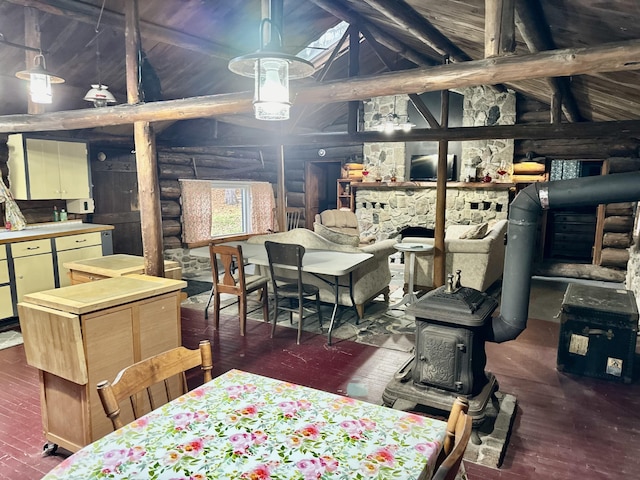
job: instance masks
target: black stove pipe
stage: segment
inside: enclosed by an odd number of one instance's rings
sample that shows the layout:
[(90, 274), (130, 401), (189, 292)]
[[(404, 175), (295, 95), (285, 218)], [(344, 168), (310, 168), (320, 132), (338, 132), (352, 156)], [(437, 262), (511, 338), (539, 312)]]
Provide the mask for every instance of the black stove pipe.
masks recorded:
[(538, 219), (543, 210), (564, 207), (574, 207), (634, 201), (640, 200), (640, 172), (596, 176), (567, 180), (531, 184), (520, 192), (511, 204), (509, 209), (507, 239), (501, 296), (500, 313), (492, 318), (487, 340), (498, 343), (515, 339), (525, 329), (528, 315), (532, 263), (535, 246)]

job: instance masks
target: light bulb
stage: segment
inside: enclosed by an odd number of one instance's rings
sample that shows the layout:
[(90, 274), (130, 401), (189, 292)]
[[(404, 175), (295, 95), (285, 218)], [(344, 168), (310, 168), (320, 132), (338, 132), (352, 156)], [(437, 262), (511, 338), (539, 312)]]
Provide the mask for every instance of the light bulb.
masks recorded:
[(31, 99), (34, 103), (45, 104), (52, 104), (52, 92), (50, 78), (47, 74), (32, 72), (30, 75), (30, 93)]
[(267, 58), (269, 59), (261, 59), (256, 61), (256, 83), (254, 104), (255, 115), (257, 119), (266, 120), (285, 120), (289, 118), (289, 112), (290, 108), (289, 99), (289, 93), (288, 62), (285, 60)]

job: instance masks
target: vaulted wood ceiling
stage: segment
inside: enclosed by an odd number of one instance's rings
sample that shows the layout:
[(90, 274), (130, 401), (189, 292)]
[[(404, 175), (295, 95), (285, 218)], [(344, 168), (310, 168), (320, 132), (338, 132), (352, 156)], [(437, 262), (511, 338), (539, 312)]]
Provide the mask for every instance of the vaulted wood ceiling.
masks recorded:
[[(294, 54), (342, 20), (356, 25), (363, 33), (358, 62), (360, 75), (377, 75), (390, 69), (400, 70), (441, 64), (446, 55), (455, 64), (485, 58), (485, 0), (284, 0), (284, 43), (286, 51)], [(145, 0), (139, 2), (142, 44), (149, 66), (143, 73), (146, 90), (152, 96), (154, 83), (159, 83), (163, 100), (251, 91), (253, 81), (233, 74), (227, 68), (229, 58), (258, 50), (261, 0)], [(100, 16), (103, 0), (5, 0), (0, 3), (0, 32), (6, 42), (25, 44), (25, 8), (37, 12), (42, 48), (46, 53), (47, 68), (65, 78), (65, 84), (54, 85), (54, 102), (45, 112), (55, 112), (89, 108), (82, 98), (92, 83), (97, 83), (96, 28), (100, 17), (98, 40), (101, 54), (101, 79), (122, 103), (126, 102), (124, 18), (125, 0), (104, 0), (104, 13)], [(514, 56), (545, 50), (596, 47), (614, 42), (640, 41), (640, 2), (635, 0), (515, 0), (516, 42)], [(640, 119), (640, 69), (577, 75), (556, 80), (534, 78), (510, 82), (503, 85), (549, 105), (554, 92), (563, 92), (565, 121), (607, 121)], [(15, 72), (26, 68), (24, 50), (0, 43), (0, 116), (27, 113), (26, 84), (14, 77)], [(297, 106), (294, 101), (293, 118), (284, 128), (292, 126), (299, 132), (346, 131), (347, 106), (344, 102)], [(207, 135), (223, 135), (234, 130), (230, 124), (274, 129), (274, 124), (254, 121), (249, 111), (232, 115), (219, 115), (217, 124), (206, 120), (192, 121), (192, 131)], [(348, 55), (339, 55), (321, 81), (347, 79), (349, 70)], [(127, 126), (105, 129), (106, 134), (129, 134)], [(167, 136), (185, 131), (173, 125), (166, 130)], [(317, 82), (317, 78), (302, 80), (301, 85)], [(316, 78), (323, 67), (319, 63)], [(531, 78), (540, 74), (531, 70)]]

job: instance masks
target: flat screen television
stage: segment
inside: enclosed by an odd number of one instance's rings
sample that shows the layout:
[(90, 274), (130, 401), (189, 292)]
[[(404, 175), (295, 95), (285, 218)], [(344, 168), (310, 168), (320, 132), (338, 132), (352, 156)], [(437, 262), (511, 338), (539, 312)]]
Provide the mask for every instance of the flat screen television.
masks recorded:
[[(429, 155), (412, 155), (410, 163), (410, 180), (415, 181), (437, 181), (437, 176), (438, 154), (431, 154)], [(454, 179), (454, 175), (456, 159), (456, 155), (450, 153), (447, 157), (447, 180), (450, 181)]]

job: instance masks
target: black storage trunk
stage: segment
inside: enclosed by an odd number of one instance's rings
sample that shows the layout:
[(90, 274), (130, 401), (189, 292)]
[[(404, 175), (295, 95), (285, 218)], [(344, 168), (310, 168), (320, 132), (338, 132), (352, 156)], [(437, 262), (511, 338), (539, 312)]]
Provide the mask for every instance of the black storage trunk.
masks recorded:
[(628, 383), (632, 380), (638, 322), (638, 311), (634, 295), (631, 291), (575, 284), (570, 284), (565, 293), (561, 314), (561, 324), (557, 360), (557, 370), (578, 374)]

